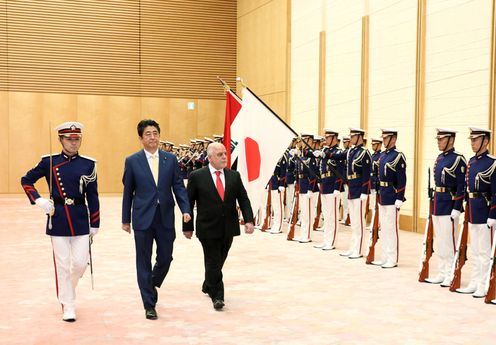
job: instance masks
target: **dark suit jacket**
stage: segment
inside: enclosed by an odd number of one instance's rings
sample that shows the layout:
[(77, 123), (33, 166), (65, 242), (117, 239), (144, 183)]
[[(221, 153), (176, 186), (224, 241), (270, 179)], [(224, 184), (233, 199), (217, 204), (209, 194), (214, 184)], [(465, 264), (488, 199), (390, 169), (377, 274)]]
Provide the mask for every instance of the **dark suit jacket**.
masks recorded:
[[(253, 222), (253, 214), (250, 202), (243, 184), (239, 173), (229, 169), (224, 169), (225, 185), (224, 200), (223, 202), (218, 193), (209, 170), (208, 166), (191, 173), (188, 181), (187, 190), (191, 209), (197, 204), (196, 234), (199, 239), (212, 239), (221, 238), (225, 236), (236, 236), (240, 234), (240, 229), (236, 204), (236, 200), (239, 205), (245, 222)], [(193, 231), (194, 218), (189, 223), (183, 223), (183, 231)]]
[(173, 192), (182, 213), (192, 213), (189, 204), (186, 191), (177, 160), (174, 155), (161, 150), (159, 150), (159, 169), (158, 186), (156, 185), (145, 154), (144, 150), (141, 150), (126, 158), (123, 179), (124, 189), (123, 193), (122, 216), (122, 223), (131, 223), (131, 207), (132, 209), (132, 225), (134, 230), (145, 230), (149, 228), (153, 220), (158, 199), (160, 203), (161, 218), (164, 227), (170, 228), (174, 228), (174, 208), (175, 204), (172, 193)]

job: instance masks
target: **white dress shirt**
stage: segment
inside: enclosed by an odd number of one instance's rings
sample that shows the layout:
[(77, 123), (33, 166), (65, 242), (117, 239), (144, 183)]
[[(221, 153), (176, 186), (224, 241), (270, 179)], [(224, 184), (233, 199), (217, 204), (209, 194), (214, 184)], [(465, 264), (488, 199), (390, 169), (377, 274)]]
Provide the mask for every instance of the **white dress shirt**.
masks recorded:
[(225, 178), (223, 169), (219, 170), (215, 169), (211, 164), (208, 165), (210, 172), (211, 176), (215, 187), (216, 185), (217, 178), (216, 171), (220, 171), (220, 178), (224, 188), (224, 192), (225, 190)]

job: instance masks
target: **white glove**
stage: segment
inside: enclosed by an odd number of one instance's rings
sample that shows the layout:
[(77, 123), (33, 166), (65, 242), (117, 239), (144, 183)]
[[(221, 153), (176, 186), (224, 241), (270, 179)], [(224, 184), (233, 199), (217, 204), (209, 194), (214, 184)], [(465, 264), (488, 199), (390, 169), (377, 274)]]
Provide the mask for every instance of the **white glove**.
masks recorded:
[(461, 214), (461, 212), (455, 209), (453, 209), (451, 213), (451, 218), (454, 219), (459, 219), (459, 218)]
[(314, 151), (313, 150), (313, 154), (315, 157), (319, 157), (323, 155), (322, 151), (318, 150)]
[(99, 229), (100, 228), (90, 227), (90, 228), (89, 236), (92, 237), (93, 237), (98, 233)]
[(283, 193), (285, 189), (285, 187), (283, 186), (279, 186), (278, 188), (279, 192)]
[(35, 204), (39, 207), (47, 214), (51, 216), (54, 214), (54, 205), (52, 200), (40, 197), (41, 198), (39, 198), (35, 200)]
[(340, 193), (340, 191), (336, 189), (333, 193), (334, 197), (337, 197), (335, 198), (339, 197)]
[(495, 227), (496, 225), (496, 219), (490, 218), (488, 218), (487, 222), (487, 226), (490, 228)]
[(294, 149), (290, 149), (289, 152), (290, 154), (294, 156), (296, 153), (297, 152), (296, 149), (292, 148)]
[(361, 194), (360, 196), (360, 200), (365, 201), (367, 200), (368, 195), (366, 194)]
[(395, 202), (394, 206), (398, 209), (400, 209), (403, 203), (403, 201), (397, 199)]

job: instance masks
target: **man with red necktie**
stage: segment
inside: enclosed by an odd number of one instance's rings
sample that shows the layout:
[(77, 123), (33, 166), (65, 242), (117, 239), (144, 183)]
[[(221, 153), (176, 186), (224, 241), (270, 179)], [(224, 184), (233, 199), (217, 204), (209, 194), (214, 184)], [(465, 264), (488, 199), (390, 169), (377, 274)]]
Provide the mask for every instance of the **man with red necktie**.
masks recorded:
[[(196, 234), (202, 245), (204, 253), (205, 276), (201, 291), (208, 294), (212, 300), (214, 309), (219, 310), (224, 307), (224, 288), (222, 270), (234, 237), (240, 235), (240, 228), (236, 206), (237, 201), (245, 221), (245, 233), (250, 234), (254, 231), (252, 208), (239, 173), (226, 168), (227, 162), (226, 148), (220, 143), (210, 143), (207, 149), (209, 165), (191, 173), (188, 182), (187, 191), (191, 209), (197, 205)], [(193, 221), (183, 223), (183, 231), (186, 238), (191, 239), (194, 228)]]

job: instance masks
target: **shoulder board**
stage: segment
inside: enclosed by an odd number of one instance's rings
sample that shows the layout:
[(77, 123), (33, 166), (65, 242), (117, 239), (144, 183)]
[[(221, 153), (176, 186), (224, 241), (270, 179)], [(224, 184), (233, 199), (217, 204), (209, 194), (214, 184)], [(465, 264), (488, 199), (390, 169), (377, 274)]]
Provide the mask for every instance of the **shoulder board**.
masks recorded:
[(492, 159), (495, 160), (496, 160), (496, 156), (488, 154), (487, 156)]
[(41, 156), (42, 159), (47, 158), (51, 157), (49, 156), (55, 157), (60, 155), (60, 152), (56, 152), (58, 153), (46, 154)]
[(97, 160), (91, 157), (87, 156), (79, 155), (80, 157), (94, 162), (97, 162)]
[(459, 156), (463, 156), (463, 154), (457, 151), (453, 151), (453, 153)]

